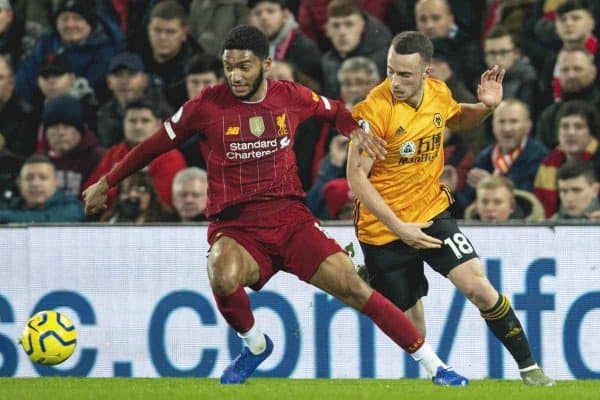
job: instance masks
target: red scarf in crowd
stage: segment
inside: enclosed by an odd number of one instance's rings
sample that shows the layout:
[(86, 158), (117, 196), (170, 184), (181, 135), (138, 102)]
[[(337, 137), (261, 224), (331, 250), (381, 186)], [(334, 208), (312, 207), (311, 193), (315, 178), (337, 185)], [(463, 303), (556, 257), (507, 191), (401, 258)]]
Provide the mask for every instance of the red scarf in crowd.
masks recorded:
[(502, 154), (501, 150), (499, 145), (497, 143), (494, 147), (491, 155), (492, 163), (494, 167), (494, 175), (506, 175), (515, 161), (519, 156), (522, 152), (526, 145), (527, 141), (527, 137), (524, 137), (521, 143), (513, 150), (507, 154)]

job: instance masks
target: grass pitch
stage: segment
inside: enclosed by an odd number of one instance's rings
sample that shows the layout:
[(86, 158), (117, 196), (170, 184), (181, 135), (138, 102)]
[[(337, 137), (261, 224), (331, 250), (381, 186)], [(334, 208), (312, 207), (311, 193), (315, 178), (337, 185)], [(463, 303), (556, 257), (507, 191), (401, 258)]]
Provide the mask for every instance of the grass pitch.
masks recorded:
[(560, 381), (555, 387), (545, 388), (528, 387), (516, 380), (473, 380), (468, 387), (439, 387), (425, 380), (403, 379), (396, 380), (370, 379), (277, 379), (256, 378), (250, 379), (245, 385), (226, 386), (220, 385), (216, 379), (184, 378), (54, 378), (0, 378), (0, 399), (15, 400), (28, 399), (75, 399), (142, 400), (156, 399), (175, 400), (184, 399), (255, 400), (315, 399), (319, 400), (340, 399), (344, 400), (359, 399), (396, 400), (400, 399), (415, 400), (442, 400), (446, 399), (475, 400), (530, 399), (555, 400), (583, 400), (600, 398), (600, 380)]

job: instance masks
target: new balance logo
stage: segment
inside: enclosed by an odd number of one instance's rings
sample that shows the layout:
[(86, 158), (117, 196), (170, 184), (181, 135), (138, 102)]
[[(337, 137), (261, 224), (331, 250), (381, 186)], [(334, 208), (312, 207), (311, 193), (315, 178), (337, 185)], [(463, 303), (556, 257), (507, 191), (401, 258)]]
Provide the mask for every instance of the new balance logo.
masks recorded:
[(228, 127), (225, 133), (226, 136), (239, 135), (240, 129), (240, 127), (236, 126), (232, 126), (234, 127)]

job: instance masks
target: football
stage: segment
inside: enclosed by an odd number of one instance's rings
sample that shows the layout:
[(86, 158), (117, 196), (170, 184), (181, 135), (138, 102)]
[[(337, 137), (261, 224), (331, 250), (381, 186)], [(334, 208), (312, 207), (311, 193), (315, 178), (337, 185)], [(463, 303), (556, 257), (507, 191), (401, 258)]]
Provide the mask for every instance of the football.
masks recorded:
[(54, 365), (62, 363), (72, 355), (75, 349), (77, 341), (77, 333), (74, 324), (64, 313), (49, 310), (47, 311), (41, 311), (32, 316), (28, 321), (19, 342), (30, 359), (37, 363), (45, 365)]

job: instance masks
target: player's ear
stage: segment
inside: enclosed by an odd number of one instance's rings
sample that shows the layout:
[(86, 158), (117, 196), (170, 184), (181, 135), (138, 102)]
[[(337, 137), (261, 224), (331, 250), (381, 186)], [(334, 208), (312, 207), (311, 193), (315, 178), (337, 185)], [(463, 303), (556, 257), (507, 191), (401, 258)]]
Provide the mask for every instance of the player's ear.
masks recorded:
[(263, 61), (263, 66), (264, 72), (265, 72), (269, 71), (272, 64), (272, 60), (270, 57), (266, 57)]
[(423, 79), (425, 79), (430, 76), (431, 73), (433, 69), (430, 63), (425, 69), (424, 73), (423, 74)]

